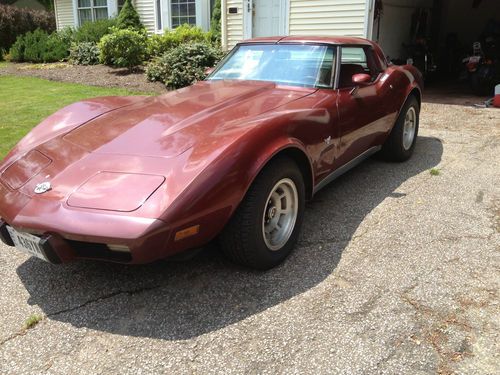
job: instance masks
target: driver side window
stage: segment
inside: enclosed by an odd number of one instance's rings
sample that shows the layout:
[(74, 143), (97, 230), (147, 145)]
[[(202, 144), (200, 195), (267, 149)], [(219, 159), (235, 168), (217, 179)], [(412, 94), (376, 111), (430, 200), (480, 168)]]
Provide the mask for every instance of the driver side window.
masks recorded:
[(381, 70), (377, 66), (376, 62), (374, 61), (372, 52), (368, 47), (360, 46), (361, 47), (354, 46), (352, 47), (342, 47), (341, 54), (341, 63), (339, 85), (340, 88), (350, 88), (356, 86), (352, 81), (352, 75), (364, 73), (370, 75), (372, 78), (372, 82), (376, 80)]

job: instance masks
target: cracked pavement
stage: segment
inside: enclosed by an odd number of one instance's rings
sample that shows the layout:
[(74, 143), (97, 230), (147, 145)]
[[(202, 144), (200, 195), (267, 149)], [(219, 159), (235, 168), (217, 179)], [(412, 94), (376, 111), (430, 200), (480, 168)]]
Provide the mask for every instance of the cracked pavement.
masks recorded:
[[(227, 262), (213, 245), (188, 262), (159, 262), (135, 267), (93, 262), (53, 266), (0, 244), (0, 374), (83, 374), (236, 373), (417, 374), (499, 374), (499, 344), (500, 158), (500, 111), (442, 103), (437, 96), (422, 106), (420, 135), (413, 159), (404, 164), (390, 164), (371, 158), (321, 191), (308, 205), (300, 243), (285, 264), (268, 272), (249, 271)], [(23, 328), (26, 318), (39, 313), (43, 319), (31, 329)], [(439, 176), (430, 175), (430, 168), (438, 168)]]

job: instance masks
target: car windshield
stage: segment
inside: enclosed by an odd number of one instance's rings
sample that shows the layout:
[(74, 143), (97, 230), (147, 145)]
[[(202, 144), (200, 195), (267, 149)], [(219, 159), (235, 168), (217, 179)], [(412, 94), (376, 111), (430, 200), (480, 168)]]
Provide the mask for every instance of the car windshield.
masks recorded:
[(251, 44), (237, 46), (207, 80), (249, 80), (268, 81), (290, 86), (327, 88), (332, 86), (333, 68), (335, 64), (335, 50), (334, 46), (301, 44)]

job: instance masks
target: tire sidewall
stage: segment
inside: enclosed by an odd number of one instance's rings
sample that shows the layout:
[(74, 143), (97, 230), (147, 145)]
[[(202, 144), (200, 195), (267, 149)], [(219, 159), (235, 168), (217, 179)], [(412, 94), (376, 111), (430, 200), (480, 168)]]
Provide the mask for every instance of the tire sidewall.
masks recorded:
[[(398, 119), (397, 127), (398, 143), (399, 152), (401, 155), (401, 159), (408, 159), (413, 153), (416, 143), (418, 137), (419, 125), (419, 117), (420, 111), (418, 103), (415, 97), (411, 96), (407, 101), (404, 106), (402, 110)], [(415, 111), (416, 117), (416, 121), (414, 137), (410, 148), (405, 149), (403, 145), (404, 129), (404, 124), (406, 115), (408, 111), (412, 106)]]
[[(297, 241), (303, 219), (305, 204), (305, 188), (302, 174), (298, 168), (291, 162), (283, 163), (283, 168), (279, 168), (280, 173), (268, 174), (264, 174), (261, 180), (262, 185), (260, 187), (257, 200), (256, 214), (254, 218), (253, 227), (254, 231), (253, 236), (254, 257), (258, 264), (271, 264), (275, 265), (281, 262), (289, 255)], [(288, 178), (292, 180), (297, 190), (298, 198), (298, 208), (297, 215), (292, 233), (283, 247), (278, 250), (270, 250), (265, 243), (262, 227), (263, 223), (264, 212), (267, 206), (267, 199), (272, 190), (278, 182), (284, 178)]]

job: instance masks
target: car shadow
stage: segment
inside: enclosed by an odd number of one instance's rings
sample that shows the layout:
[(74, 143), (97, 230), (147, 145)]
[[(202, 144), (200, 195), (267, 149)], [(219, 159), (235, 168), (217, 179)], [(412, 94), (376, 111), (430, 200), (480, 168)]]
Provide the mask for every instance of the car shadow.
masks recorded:
[(387, 197), (397, 199), (405, 195), (394, 191), (406, 180), (437, 165), (441, 160), (443, 149), (441, 141), (435, 138), (419, 137), (413, 158), (407, 163), (388, 163), (373, 159), (368, 160), (319, 192), (307, 207), (301, 239), (295, 251), (281, 266), (266, 272), (251, 271), (231, 264), (222, 257), (214, 244), (191, 260), (177, 263), (163, 262), (142, 266), (131, 266), (94, 262), (84, 262), (55, 266), (31, 257), (17, 268), (17, 274), (29, 293), (29, 304), (39, 306), (49, 318), (76, 326), (118, 334), (172, 340), (189, 339), (236, 323), (290, 299), (313, 288), (334, 272), (348, 243), (365, 217)]

